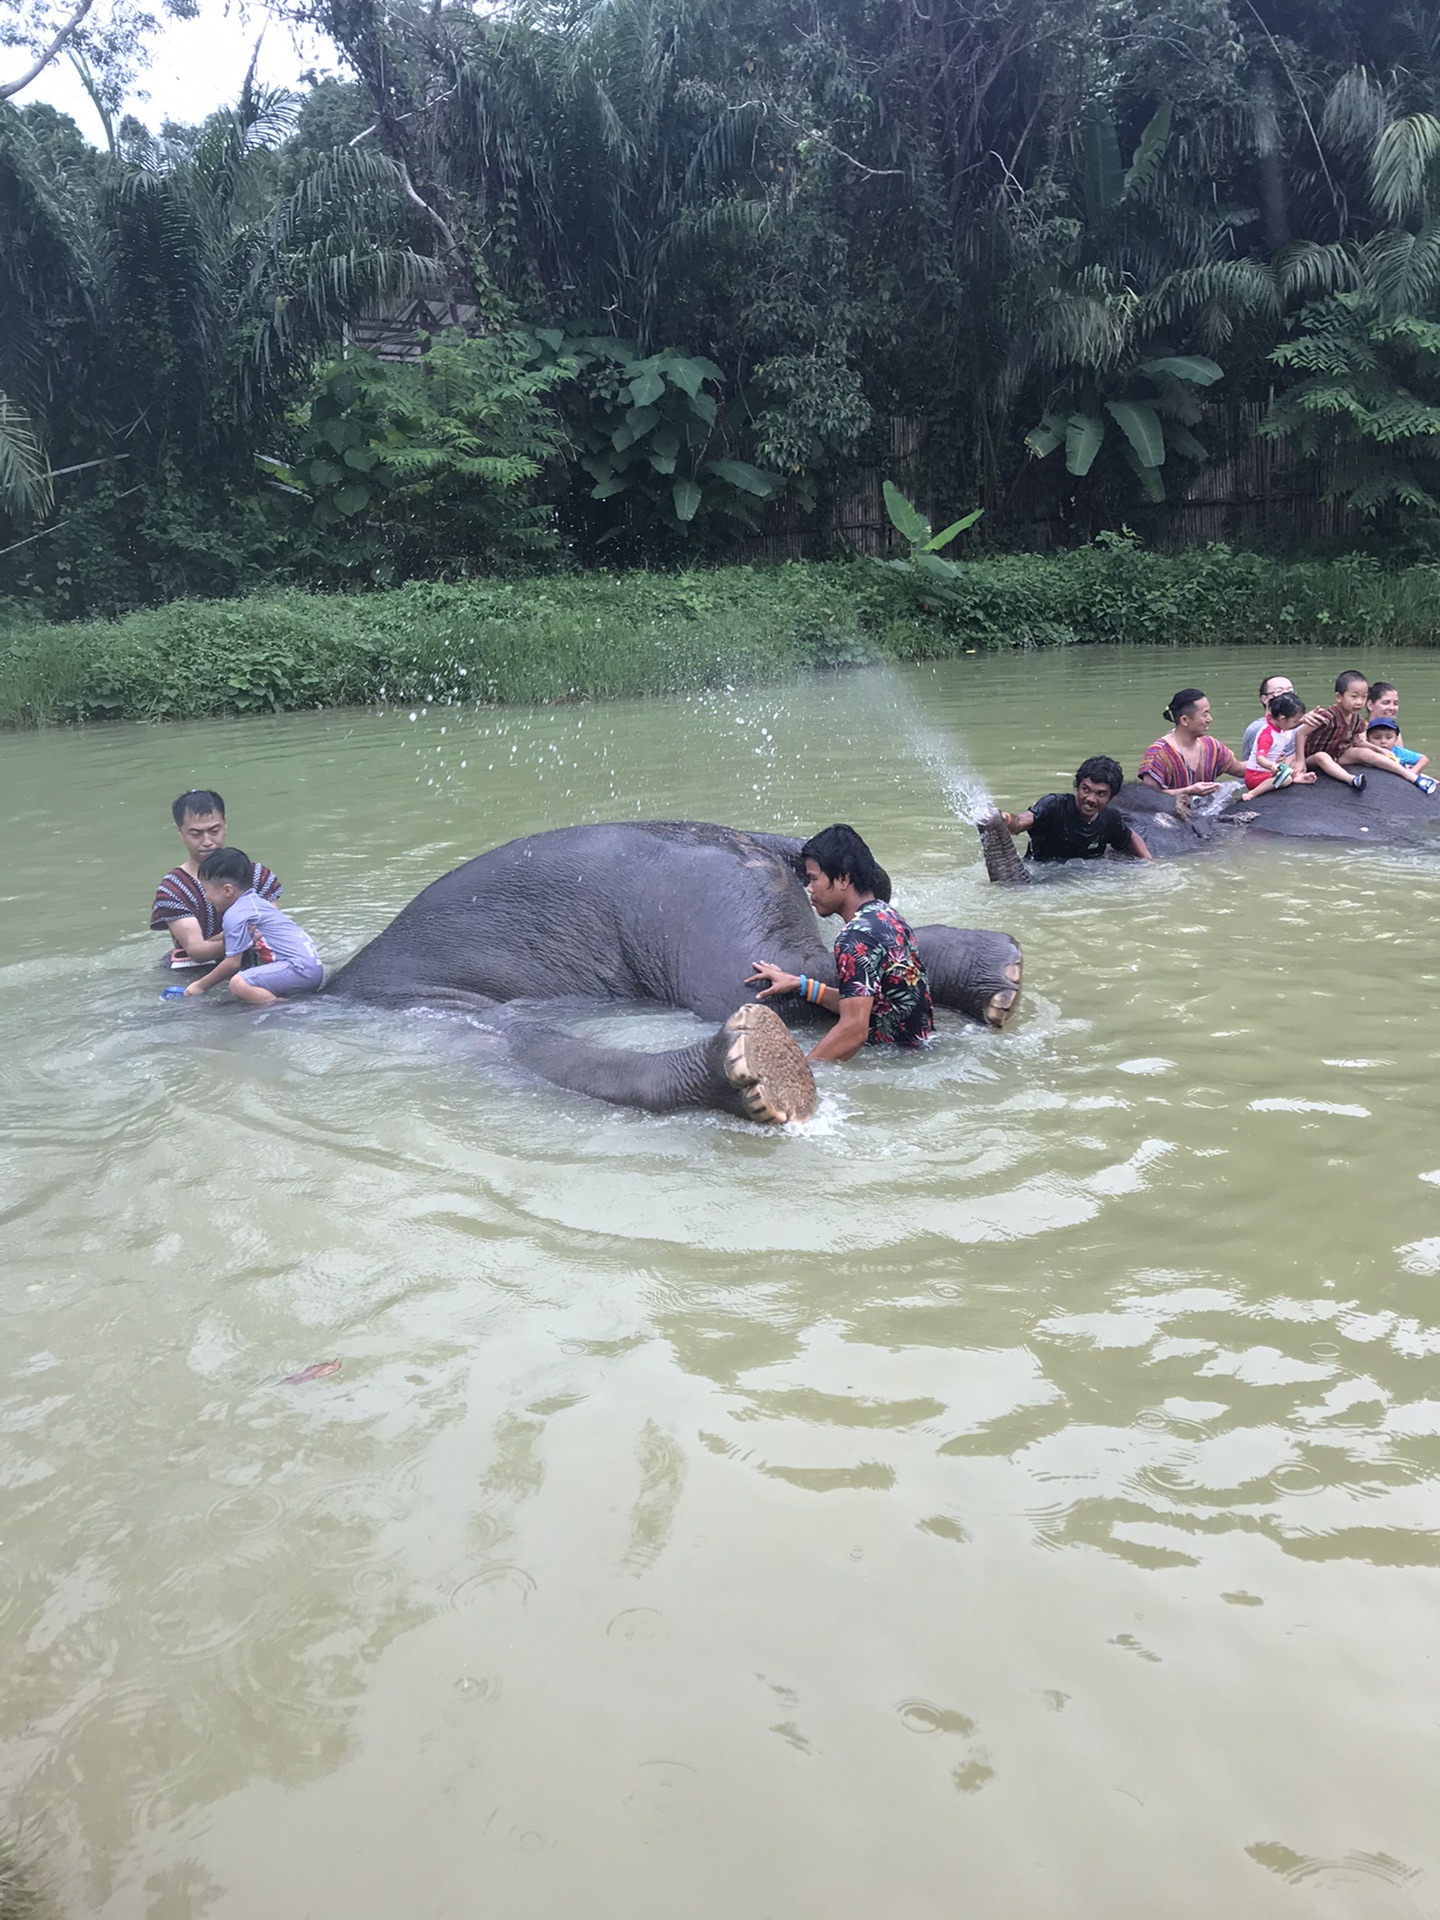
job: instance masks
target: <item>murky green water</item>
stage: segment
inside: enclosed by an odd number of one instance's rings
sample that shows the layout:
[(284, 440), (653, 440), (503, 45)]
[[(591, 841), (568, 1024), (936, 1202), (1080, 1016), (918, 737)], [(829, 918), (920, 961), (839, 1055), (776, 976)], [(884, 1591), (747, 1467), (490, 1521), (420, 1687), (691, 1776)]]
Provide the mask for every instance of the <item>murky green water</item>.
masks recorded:
[[(1440, 1141), (1437, 1110), (1440, 860), (1275, 848), (1001, 894), (944, 802), (945, 755), (969, 752), (1005, 802), (1023, 806), (1099, 749), (1133, 764), (1176, 683), (1199, 681), (1233, 741), (1255, 708), (1256, 655), (1084, 654), (828, 679), (777, 693), (534, 713), (353, 715), (5, 739), (0, 779), (7, 830), (1, 951), (0, 1807), (28, 1833), (71, 1915), (119, 1920), (766, 1920), (1432, 1915), (1440, 1912), (1435, 1625), (1440, 1589)], [(818, 1121), (787, 1137), (710, 1116), (663, 1120), (604, 1109), (503, 1072), (468, 1026), (321, 1006), (258, 1017), (232, 1004), (161, 1005), (145, 909), (174, 849), (167, 800), (195, 782), (227, 793), (233, 840), (276, 867), (327, 959), (341, 959), (426, 881), (489, 843), (576, 819), (680, 814), (791, 829), (845, 817), (867, 833), (917, 916), (1011, 927), (1027, 947), (1027, 1003), (1003, 1037), (950, 1023), (927, 1058), (826, 1069)], [(1401, 662), (1410, 741), (1440, 743), (1440, 661)], [(685, 1017), (653, 1013), (592, 1024), (655, 1045), (692, 1031)], [(1317, 695), (1342, 662), (1311, 654), (1295, 677)], [(335, 1357), (338, 1376), (287, 1387), (284, 1375)]]

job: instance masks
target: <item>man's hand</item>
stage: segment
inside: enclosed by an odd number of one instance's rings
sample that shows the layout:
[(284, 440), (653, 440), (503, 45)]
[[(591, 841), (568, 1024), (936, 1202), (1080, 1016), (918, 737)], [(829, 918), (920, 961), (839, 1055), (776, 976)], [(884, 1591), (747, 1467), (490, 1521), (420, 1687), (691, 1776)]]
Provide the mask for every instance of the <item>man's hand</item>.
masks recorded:
[(762, 1001), (778, 994), (797, 991), (799, 987), (799, 976), (785, 971), (773, 963), (758, 960), (752, 962), (753, 973), (747, 977), (746, 985), (758, 986), (761, 981), (768, 982), (756, 993), (756, 998)]

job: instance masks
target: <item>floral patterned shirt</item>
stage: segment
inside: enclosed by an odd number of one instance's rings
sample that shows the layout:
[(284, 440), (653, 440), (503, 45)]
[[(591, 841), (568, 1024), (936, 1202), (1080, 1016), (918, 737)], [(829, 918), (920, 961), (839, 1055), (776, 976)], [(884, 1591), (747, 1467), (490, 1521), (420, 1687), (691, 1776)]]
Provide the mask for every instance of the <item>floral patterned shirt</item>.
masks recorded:
[(865, 996), (872, 998), (867, 1043), (912, 1047), (922, 1045), (933, 1031), (933, 1006), (926, 975), (907, 922), (887, 904), (874, 899), (862, 907), (837, 936), (834, 949), (841, 999)]

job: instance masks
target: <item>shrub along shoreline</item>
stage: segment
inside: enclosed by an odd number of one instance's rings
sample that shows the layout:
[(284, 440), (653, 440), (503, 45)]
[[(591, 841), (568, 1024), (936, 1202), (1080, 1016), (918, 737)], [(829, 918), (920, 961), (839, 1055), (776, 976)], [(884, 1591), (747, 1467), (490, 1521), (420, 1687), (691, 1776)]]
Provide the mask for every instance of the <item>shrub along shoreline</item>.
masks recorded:
[(156, 720), (392, 702), (528, 703), (662, 693), (774, 680), (803, 669), (1074, 644), (1300, 644), (1399, 648), (1440, 644), (1440, 565), (1389, 571), (1360, 558), (1290, 564), (1214, 546), (1161, 556), (1114, 538), (1063, 554), (997, 556), (963, 564), (943, 606), (925, 602), (905, 574), (861, 559), (676, 573), (554, 574), (333, 596), (290, 590), (229, 601), (181, 602), (103, 622), (15, 627), (0, 633), (0, 725), (31, 726), (107, 719)]

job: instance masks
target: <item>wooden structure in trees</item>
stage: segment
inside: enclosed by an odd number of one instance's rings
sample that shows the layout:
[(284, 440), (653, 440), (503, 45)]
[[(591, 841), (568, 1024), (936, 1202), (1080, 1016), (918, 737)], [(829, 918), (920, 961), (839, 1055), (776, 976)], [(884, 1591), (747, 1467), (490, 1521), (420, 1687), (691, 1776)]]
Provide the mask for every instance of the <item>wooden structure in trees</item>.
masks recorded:
[(472, 333), (478, 330), (478, 307), (471, 292), (450, 288), (409, 295), (351, 325), (347, 334), (347, 345), (374, 353), (380, 360), (394, 364), (412, 364), (422, 358), (426, 338), (456, 327)]

